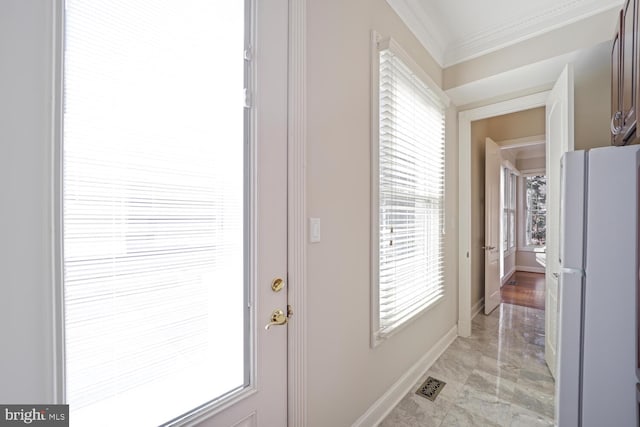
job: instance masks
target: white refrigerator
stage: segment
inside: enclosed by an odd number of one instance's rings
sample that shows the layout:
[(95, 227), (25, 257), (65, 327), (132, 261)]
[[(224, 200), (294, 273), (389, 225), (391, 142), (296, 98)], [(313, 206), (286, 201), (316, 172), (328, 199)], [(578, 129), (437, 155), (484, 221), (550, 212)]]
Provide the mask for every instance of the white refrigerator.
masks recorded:
[(556, 384), (556, 418), (559, 427), (638, 426), (638, 346), (637, 313), (639, 274), (638, 253), (639, 229), (638, 224), (640, 146), (607, 147), (584, 151), (567, 152), (562, 159), (560, 246), (560, 257), (558, 358)]

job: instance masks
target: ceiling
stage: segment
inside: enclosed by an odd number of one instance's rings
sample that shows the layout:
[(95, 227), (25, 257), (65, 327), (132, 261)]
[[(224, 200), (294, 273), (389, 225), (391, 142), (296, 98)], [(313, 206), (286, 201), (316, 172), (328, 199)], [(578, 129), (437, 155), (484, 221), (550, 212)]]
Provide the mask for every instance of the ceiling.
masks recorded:
[(543, 158), (546, 156), (545, 151), (545, 144), (544, 140), (540, 141), (536, 141), (527, 143), (520, 144), (516, 146), (511, 146), (507, 148), (500, 149), (504, 152), (510, 153), (516, 160), (534, 158)]
[(612, 8), (620, 8), (623, 0), (447, 0), (386, 0), (394, 9), (443, 68), (471, 59), (580, 20)]

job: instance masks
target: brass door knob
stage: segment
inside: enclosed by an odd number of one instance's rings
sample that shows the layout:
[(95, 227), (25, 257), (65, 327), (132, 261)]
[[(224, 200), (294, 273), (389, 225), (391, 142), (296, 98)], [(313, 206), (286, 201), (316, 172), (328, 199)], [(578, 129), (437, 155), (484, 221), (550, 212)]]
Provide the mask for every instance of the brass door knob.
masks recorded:
[(271, 326), (278, 326), (286, 324), (288, 322), (288, 318), (286, 314), (280, 309), (275, 309), (277, 310), (274, 310), (271, 317), (271, 321), (265, 326), (265, 330), (269, 330)]

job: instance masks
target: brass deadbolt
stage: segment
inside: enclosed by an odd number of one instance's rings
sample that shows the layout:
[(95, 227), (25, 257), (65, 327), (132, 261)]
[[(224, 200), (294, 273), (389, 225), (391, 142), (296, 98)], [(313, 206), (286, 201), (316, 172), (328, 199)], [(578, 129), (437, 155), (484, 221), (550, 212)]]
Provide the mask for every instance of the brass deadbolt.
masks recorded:
[(284, 280), (280, 278), (277, 278), (272, 281), (271, 287), (274, 292), (278, 292), (282, 290), (285, 284)]

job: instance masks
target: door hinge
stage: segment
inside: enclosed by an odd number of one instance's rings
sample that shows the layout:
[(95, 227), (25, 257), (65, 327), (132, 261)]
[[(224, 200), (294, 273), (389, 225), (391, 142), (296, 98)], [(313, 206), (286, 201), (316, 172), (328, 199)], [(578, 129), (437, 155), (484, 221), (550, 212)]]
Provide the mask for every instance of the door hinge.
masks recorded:
[(253, 58), (252, 52), (252, 48), (250, 45), (248, 48), (244, 50), (244, 60), (249, 61), (251, 61)]

